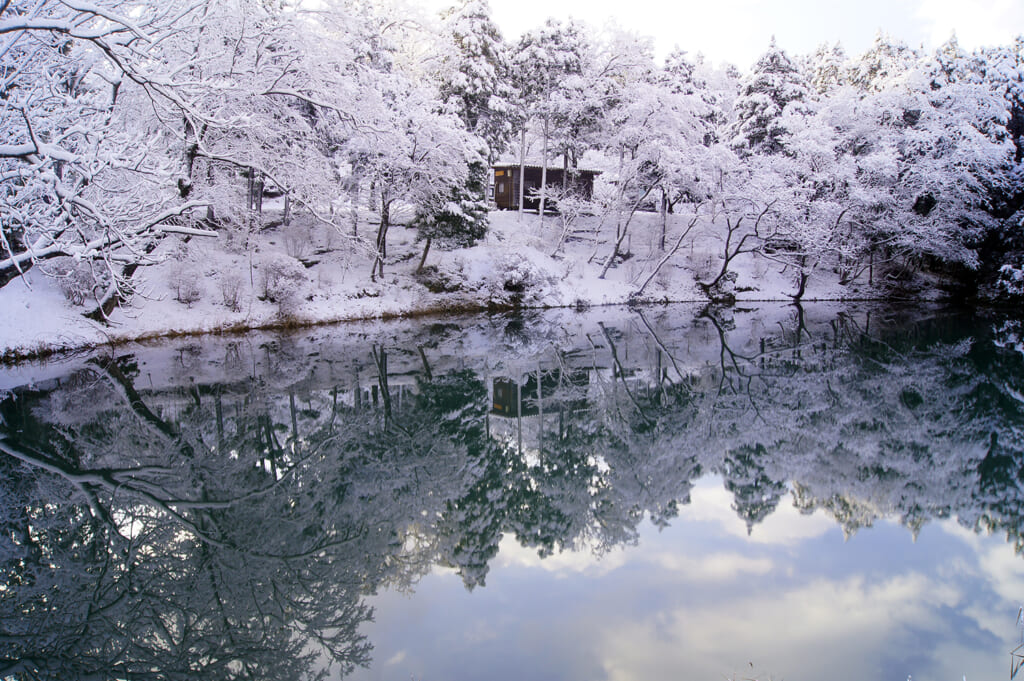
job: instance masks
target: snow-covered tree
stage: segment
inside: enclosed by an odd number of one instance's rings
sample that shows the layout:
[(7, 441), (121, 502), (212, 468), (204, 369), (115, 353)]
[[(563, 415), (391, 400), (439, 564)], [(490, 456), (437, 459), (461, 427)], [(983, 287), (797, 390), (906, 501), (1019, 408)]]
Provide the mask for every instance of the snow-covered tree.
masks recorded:
[(831, 46), (822, 43), (808, 58), (806, 66), (809, 84), (819, 96), (826, 95), (836, 88), (848, 84), (849, 78), (849, 68), (848, 59), (845, 51), (838, 42)]
[(424, 248), (416, 272), (422, 272), (431, 246), (436, 243), (445, 248), (469, 247), (485, 235), (488, 225), (488, 204), (480, 198), (486, 194), (489, 171), (482, 154), (478, 158), (468, 161), (466, 179), (464, 183), (450, 186), (447, 190), (441, 190), (418, 205), (412, 225), (417, 229), (417, 239), (424, 241)]
[(5, 195), (0, 285), (34, 264), (64, 257), (93, 272), (87, 295), (102, 313), (132, 291), (132, 276), (139, 266), (158, 261), (157, 245), (166, 234), (210, 235), (209, 227), (245, 223), (248, 200), (239, 201), (237, 187), (247, 176), (253, 188), (269, 182), (286, 192), (291, 200), (328, 220), (324, 197), (331, 196), (336, 176), (332, 155), (336, 143), (378, 116), (365, 110), (378, 100), (375, 76), (380, 67), (366, 56), (367, 18), (344, 6), (331, 5), (311, 14), (287, 6), (273, 7), (247, 0), (230, 3), (152, 3), (134, 0), (104, 0), (100, 4), (4, 3), (0, 28), (4, 101), (0, 122), (9, 142), (0, 147), (0, 191)]
[[(985, 68), (984, 81), (997, 92), (1001, 92), (1005, 101), (1006, 115), (1005, 129), (1015, 145), (1014, 167), (1009, 170), (1011, 189), (998, 198), (996, 211), (1006, 216), (998, 242), (998, 249), (1017, 250), (1024, 248), (1024, 216), (1019, 212), (1024, 203), (1024, 193), (1021, 189), (1024, 184), (1024, 37), (1018, 37), (1012, 45), (983, 50)], [(1014, 263), (1014, 268), (1021, 263)]]
[(745, 79), (740, 96), (734, 101), (735, 119), (731, 132), (731, 145), (741, 153), (775, 154), (782, 150), (781, 138), (785, 135), (786, 131), (782, 123), (782, 115), (786, 108), (809, 100), (810, 90), (804, 76), (783, 50), (777, 47), (773, 38), (767, 51), (758, 59), (750, 75)]
[[(374, 193), (372, 197), (379, 220), (376, 238), (371, 248), (372, 257), (371, 280), (383, 277), (385, 261), (387, 257), (387, 236), (392, 223), (393, 209), (399, 205), (408, 205), (421, 210), (425, 221), (449, 208), (447, 201), (438, 209), (441, 198), (469, 190), (469, 165), (480, 161), (475, 142), (479, 139), (468, 133), (454, 115), (437, 112), (429, 89), (411, 82), (400, 74), (393, 74), (383, 94), (388, 107), (373, 128), (353, 135), (346, 148), (349, 157), (355, 160), (354, 166), (372, 182)], [(465, 195), (466, 207), (478, 202), (480, 197)], [(478, 220), (473, 220), (474, 230), (479, 228)]]
[[(572, 95), (585, 92), (584, 74), (591, 51), (591, 45), (582, 26), (571, 21), (565, 25), (550, 18), (543, 26), (521, 36), (512, 60), (512, 74), (524, 127), (521, 131), (520, 162), (525, 163), (526, 124), (532, 120), (538, 126), (541, 139), (541, 163), (543, 167), (539, 193), (541, 218), (546, 209), (547, 173), (548, 160), (555, 151), (553, 140), (561, 123), (568, 138), (573, 136), (571, 127), (574, 123), (583, 124), (578, 99)], [(522, 211), (525, 186), (521, 185), (519, 206)]]
[(445, 13), (441, 50), (440, 65), (437, 76), (441, 98), (447, 110), (457, 115), (469, 131), (481, 137), (487, 144), (487, 161), (491, 162), (508, 147), (516, 126), (514, 106), (514, 94), (509, 77), (510, 67), (508, 49), (500, 31), (491, 18), (491, 11), (487, 0), (466, 0)]
[(899, 181), (893, 192), (901, 213), (899, 231), (893, 230), (894, 243), (912, 253), (934, 256), (948, 263), (960, 263), (972, 268), (977, 266), (976, 248), (982, 234), (995, 225), (990, 209), (994, 193), (1001, 190), (1009, 179), (1006, 172), (1012, 162), (1014, 148), (1005, 128), (1005, 104), (1001, 94), (975, 79), (945, 76), (941, 61), (937, 58), (924, 62), (910, 73), (903, 86), (883, 94), (882, 117), (890, 120), (885, 129), (898, 136), (894, 140), (900, 165)]
[(620, 97), (606, 118), (607, 131), (604, 142), (606, 153), (618, 161), (608, 170), (609, 182), (613, 189), (605, 210), (617, 227), (612, 250), (605, 260), (602, 272), (603, 277), (619, 255), (628, 235), (632, 219), (643, 204), (661, 204), (662, 228), (658, 241), (664, 251), (670, 208), (686, 198), (699, 204), (703, 190), (701, 183), (708, 150), (705, 143), (710, 131), (710, 109), (699, 95), (644, 77), (625, 82), (619, 91)]
[(870, 275), (874, 264), (916, 268), (920, 257), (947, 266), (977, 267), (977, 249), (984, 235), (995, 226), (992, 200), (1005, 192), (1013, 150), (1005, 130), (1005, 108), (998, 92), (981, 80), (982, 66), (950, 41), (932, 59), (922, 61), (901, 76), (887, 79), (884, 88), (870, 91), (851, 88), (838, 88), (816, 106), (813, 115), (793, 119), (785, 146), (793, 162), (789, 185), (801, 188), (802, 206), (791, 222), (791, 237), (818, 260), (830, 251), (845, 282), (867, 270)]
[(897, 79), (909, 70), (918, 59), (918, 55), (903, 43), (880, 31), (876, 35), (873, 45), (852, 64), (849, 76), (851, 84), (863, 91), (878, 91), (886, 88), (892, 80)]
[(132, 106), (148, 101), (174, 99), (173, 90), (152, 75), (154, 59), (159, 64), (161, 44), (202, 21), (201, 5), (103, 0), (82, 5), (51, 1), (35, 3), (7, 2), (0, 5), (0, 127), (5, 141), (0, 147), (0, 287), (35, 264), (66, 256), (88, 270), (86, 297), (100, 309), (131, 290), (130, 276), (138, 266), (147, 262), (157, 243), (167, 233), (207, 234), (188, 223), (188, 213), (198, 204), (180, 200), (172, 181), (174, 166), (161, 130), (135, 121)]

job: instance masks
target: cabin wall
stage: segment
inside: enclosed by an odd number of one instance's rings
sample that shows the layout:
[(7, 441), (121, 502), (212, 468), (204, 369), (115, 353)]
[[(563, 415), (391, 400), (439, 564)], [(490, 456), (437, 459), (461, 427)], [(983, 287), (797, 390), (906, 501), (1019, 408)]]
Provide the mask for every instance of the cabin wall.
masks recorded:
[[(493, 195), (496, 207), (502, 210), (518, 210), (520, 168), (514, 167), (494, 168), (494, 184)], [(543, 168), (527, 166), (525, 170), (525, 187), (524, 208), (528, 210), (539, 210), (539, 198), (531, 198), (530, 193), (539, 191), (541, 185)], [(594, 173), (587, 171), (570, 173), (576, 193), (587, 199), (592, 198), (593, 193)], [(560, 168), (547, 168), (547, 187), (561, 190), (563, 182), (564, 171)], [(557, 208), (549, 196), (548, 204), (552, 210)]]

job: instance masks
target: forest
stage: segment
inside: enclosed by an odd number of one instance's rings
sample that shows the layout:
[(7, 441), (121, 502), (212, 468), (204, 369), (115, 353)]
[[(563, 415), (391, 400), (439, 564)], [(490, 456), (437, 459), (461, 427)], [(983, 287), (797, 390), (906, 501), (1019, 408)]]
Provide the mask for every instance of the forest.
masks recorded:
[[(592, 231), (588, 265), (599, 280), (629, 259), (632, 240), (647, 239), (655, 246), (630, 285), (637, 300), (673, 276), (666, 268), (700, 229), (715, 229), (717, 249), (691, 277), (696, 291), (709, 300), (732, 300), (738, 258), (756, 255), (785, 273), (795, 300), (824, 272), (842, 285), (865, 283), (882, 298), (923, 273), (962, 296), (1004, 302), (1024, 296), (1024, 39), (968, 53), (953, 38), (932, 53), (912, 48), (883, 33), (858, 57), (826, 44), (810, 55), (789, 55), (773, 41), (749, 71), (713, 65), (678, 48), (659, 64), (650, 40), (630, 33), (550, 20), (512, 41), (502, 37), (485, 0), (467, 0), (434, 18), (393, 3), (352, 0), (305, 3), (288, 0), (0, 0), (0, 294), (33, 270), (54, 283), (77, 311), (103, 322), (117, 307), (154, 298), (141, 272), (197, 249), (219, 249), (248, 260), (248, 277), (220, 280), (225, 310), (236, 309), (243, 278), (266, 300), (282, 302), (309, 268), (296, 244), (274, 262), (258, 262), (264, 233), (297, 222), (320, 229), (356, 279), (373, 286), (359, 295), (391, 296), (385, 267), (428, 272), (428, 254), (481, 243), (495, 214), (490, 208), (490, 165), (499, 161), (601, 172), (593, 196), (581, 197), (546, 181), (534, 190), (548, 258), (577, 258), (566, 246), (583, 224)], [(397, 224), (414, 236), (415, 254), (389, 254)], [(201, 277), (178, 267), (175, 299), (189, 303), (188, 280)], [(431, 292), (459, 287), (458, 275), (420, 282)], [(496, 288), (521, 293), (524, 282), (505, 280)]]

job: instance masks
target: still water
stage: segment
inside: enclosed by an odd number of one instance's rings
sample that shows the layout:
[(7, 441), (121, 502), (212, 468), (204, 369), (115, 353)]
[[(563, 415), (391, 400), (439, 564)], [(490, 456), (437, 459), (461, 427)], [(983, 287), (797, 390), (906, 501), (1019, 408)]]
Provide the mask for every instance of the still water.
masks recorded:
[(298, 334), (215, 337), (142, 345), (0, 370), (0, 679), (405, 679), (712, 680), (1010, 680), (1021, 635), (1016, 616), (1024, 598), (1024, 324), (1004, 317), (944, 309), (766, 305), (726, 310), (674, 307), (400, 321), (315, 329)]

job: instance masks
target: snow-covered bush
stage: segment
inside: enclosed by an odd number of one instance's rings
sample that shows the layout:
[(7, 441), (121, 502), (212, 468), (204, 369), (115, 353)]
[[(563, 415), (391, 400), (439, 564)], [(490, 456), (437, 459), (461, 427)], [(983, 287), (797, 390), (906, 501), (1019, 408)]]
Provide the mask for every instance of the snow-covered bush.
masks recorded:
[(200, 300), (204, 292), (200, 282), (200, 275), (194, 267), (186, 263), (176, 262), (171, 267), (168, 274), (168, 284), (176, 300), (190, 308), (192, 304)]
[(93, 292), (98, 283), (94, 275), (94, 269), (90, 263), (85, 261), (77, 261), (72, 258), (60, 258), (45, 268), (46, 272), (57, 279), (60, 288), (66, 300), (73, 305), (79, 306), (84, 305), (86, 300), (93, 296)]
[(489, 283), (489, 296), (491, 301), (498, 304), (523, 305), (533, 305), (539, 303), (545, 294), (557, 285), (559, 277), (542, 267), (538, 259), (530, 259), (525, 253), (505, 253), (497, 263), (494, 277)]
[(1001, 325), (993, 327), (993, 343), (996, 347), (1014, 350), (1024, 356), (1024, 324), (1018, 320), (1006, 320)]
[(1024, 296), (1024, 267), (1019, 265), (1005, 264), (1000, 269), (996, 285), (998, 292), (1004, 296), (1011, 298), (1018, 298)]
[(242, 290), (244, 282), (242, 277), (238, 273), (232, 272), (227, 272), (221, 278), (219, 284), (220, 291), (222, 295), (223, 304), (231, 311), (236, 312), (240, 310), (240, 294)]
[(268, 256), (259, 266), (259, 283), (261, 291), (260, 299), (278, 304), (281, 314), (287, 314), (294, 305), (300, 288), (307, 280), (305, 269), (296, 259), (283, 255)]
[(446, 293), (459, 291), (461, 287), (460, 277), (453, 276), (447, 271), (443, 271), (436, 266), (427, 266), (415, 274), (415, 279), (432, 293)]

